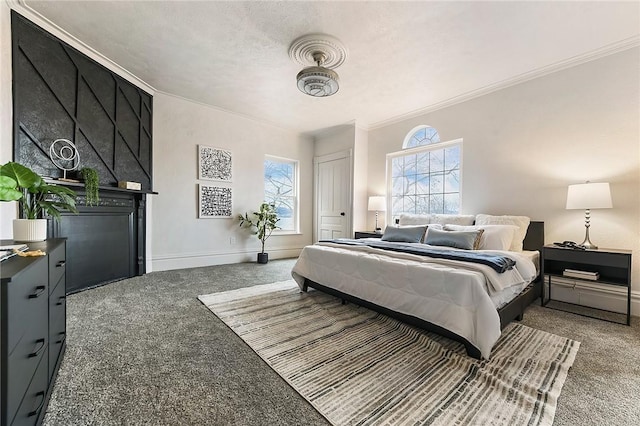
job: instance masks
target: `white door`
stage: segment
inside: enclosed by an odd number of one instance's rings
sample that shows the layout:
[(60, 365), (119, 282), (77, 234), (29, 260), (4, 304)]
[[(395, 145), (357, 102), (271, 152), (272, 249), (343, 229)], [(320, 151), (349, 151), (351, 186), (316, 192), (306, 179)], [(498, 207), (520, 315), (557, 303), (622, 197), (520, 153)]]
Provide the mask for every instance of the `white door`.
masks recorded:
[(351, 233), (351, 155), (349, 151), (315, 158), (316, 198), (316, 227), (315, 240), (342, 238), (352, 238)]

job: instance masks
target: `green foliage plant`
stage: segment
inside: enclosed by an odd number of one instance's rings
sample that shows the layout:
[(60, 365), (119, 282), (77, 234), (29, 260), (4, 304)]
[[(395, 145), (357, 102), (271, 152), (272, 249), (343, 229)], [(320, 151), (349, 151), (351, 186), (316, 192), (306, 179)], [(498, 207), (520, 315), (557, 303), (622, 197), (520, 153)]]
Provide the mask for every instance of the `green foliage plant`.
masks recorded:
[(38, 219), (48, 215), (58, 219), (61, 215), (61, 211), (78, 212), (75, 205), (76, 193), (69, 188), (45, 182), (43, 178), (24, 165), (14, 162), (8, 162), (0, 167), (0, 201), (18, 201), (21, 208), (21, 219)]
[(100, 200), (99, 195), (99, 177), (97, 171), (94, 169), (89, 167), (85, 167), (80, 169), (80, 173), (84, 181), (86, 197), (86, 201), (87, 205), (92, 206), (97, 206)]
[(239, 214), (237, 218), (240, 227), (250, 229), (252, 234), (257, 234), (257, 238), (261, 241), (262, 249), (261, 253), (265, 253), (265, 242), (272, 235), (273, 230), (278, 229), (277, 223), (280, 219), (278, 218), (274, 205), (264, 202), (260, 206), (258, 210), (251, 213), (245, 213), (245, 215)]

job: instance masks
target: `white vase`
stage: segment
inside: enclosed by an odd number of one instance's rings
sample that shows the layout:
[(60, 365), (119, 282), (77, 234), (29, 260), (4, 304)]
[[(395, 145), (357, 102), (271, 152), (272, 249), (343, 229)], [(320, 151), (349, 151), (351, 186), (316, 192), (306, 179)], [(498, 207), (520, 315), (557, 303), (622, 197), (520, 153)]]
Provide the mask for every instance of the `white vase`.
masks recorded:
[(34, 242), (47, 240), (47, 219), (13, 219), (13, 239), (18, 242)]

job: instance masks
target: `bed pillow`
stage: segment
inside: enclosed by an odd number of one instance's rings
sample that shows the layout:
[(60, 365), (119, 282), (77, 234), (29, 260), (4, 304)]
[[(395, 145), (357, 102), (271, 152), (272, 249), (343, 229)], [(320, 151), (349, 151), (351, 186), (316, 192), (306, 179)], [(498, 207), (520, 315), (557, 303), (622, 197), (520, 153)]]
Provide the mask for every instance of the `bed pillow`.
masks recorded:
[(447, 224), (464, 225), (474, 225), (475, 216), (471, 215), (462, 215), (440, 214), (432, 214), (430, 223), (434, 223), (443, 225)]
[(499, 216), (495, 216), (483, 214), (477, 214), (475, 224), (478, 225), (514, 225), (518, 227), (518, 230), (514, 233), (514, 237), (511, 245), (509, 249), (511, 251), (523, 251), (523, 241), (526, 235), (528, 227), (530, 223), (530, 218), (525, 216), (511, 216), (507, 215)]
[(465, 231), (448, 231), (432, 229), (427, 234), (425, 242), (427, 245), (443, 246), (469, 250), (474, 250), (479, 244), (483, 230)]
[(482, 229), (483, 233), (478, 248), (480, 250), (497, 250), (508, 251), (510, 248), (514, 238), (515, 233), (518, 229), (518, 227), (514, 225), (479, 225), (471, 226), (445, 225), (443, 230), (454, 231), (469, 231)]
[(423, 242), (424, 235), (428, 225), (422, 225), (420, 226), (402, 226), (398, 227), (392, 226), (387, 226), (381, 239), (383, 241), (396, 242), (419, 243)]
[(423, 215), (403, 213), (399, 217), (399, 226), (416, 225), (422, 225), (429, 224), (431, 220), (432, 215), (428, 214)]

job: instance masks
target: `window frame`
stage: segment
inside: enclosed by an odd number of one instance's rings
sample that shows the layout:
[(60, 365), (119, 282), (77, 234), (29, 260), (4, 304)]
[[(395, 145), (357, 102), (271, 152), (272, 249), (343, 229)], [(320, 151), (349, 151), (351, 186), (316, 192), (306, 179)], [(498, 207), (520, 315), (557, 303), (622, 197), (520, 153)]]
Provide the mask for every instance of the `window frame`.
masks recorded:
[[(387, 198), (386, 196), (387, 210), (386, 217), (387, 223), (393, 223), (394, 218), (392, 209), (393, 207), (393, 166), (392, 162), (395, 158), (435, 151), (457, 146), (459, 147), (460, 154), (459, 163), (459, 209), (458, 214), (463, 211), (463, 200), (462, 196), (463, 188), (463, 139), (459, 138), (454, 140), (444, 141), (422, 145), (415, 147), (403, 149), (386, 155), (386, 176)], [(410, 138), (416, 130), (426, 126), (420, 126), (411, 130), (405, 140)], [(430, 214), (430, 212), (423, 214)]]
[(269, 202), (271, 201), (266, 199), (266, 189), (264, 177), (265, 166), (265, 162), (268, 161), (275, 163), (289, 164), (293, 165), (293, 189), (294, 195), (285, 197), (292, 199), (293, 215), (293, 229), (274, 229), (273, 234), (285, 235), (288, 234), (300, 234), (300, 223), (299, 216), (300, 218), (299, 173), (300, 175), (299, 166), (299, 160), (266, 154), (264, 158), (263, 163), (263, 197), (265, 202)]

